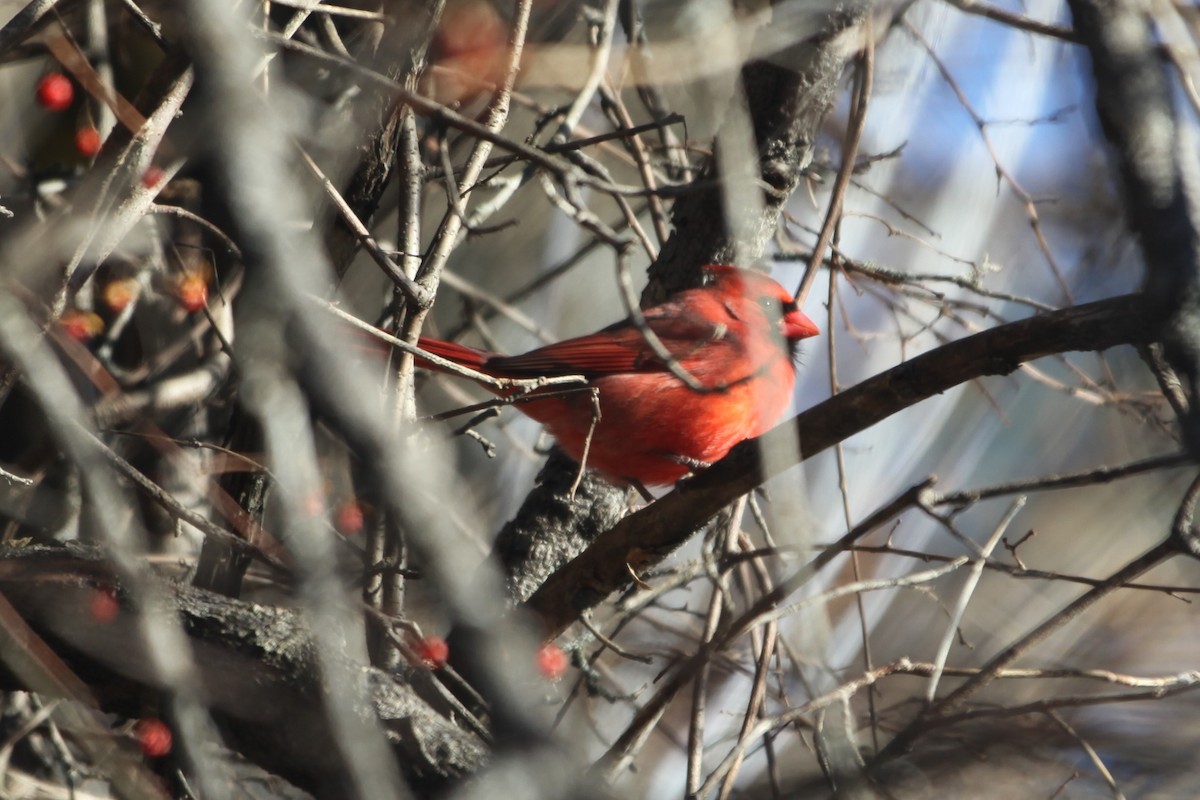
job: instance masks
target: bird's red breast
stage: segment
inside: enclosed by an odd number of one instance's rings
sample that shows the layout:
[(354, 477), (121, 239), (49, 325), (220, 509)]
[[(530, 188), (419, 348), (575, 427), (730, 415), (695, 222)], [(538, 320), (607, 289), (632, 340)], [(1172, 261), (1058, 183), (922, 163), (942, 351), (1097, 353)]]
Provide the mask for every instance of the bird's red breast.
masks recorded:
[[(659, 354), (639, 327), (627, 320), (588, 335), (567, 340), (515, 356), (504, 356), (426, 337), (418, 341), (421, 349), (497, 378), (527, 378), (584, 375), (587, 388), (558, 386), (534, 391), (514, 407), (543, 424), (568, 454), (581, 461), (591, 431), (585, 463), (615, 482), (670, 485), (700, 465), (720, 460), (738, 442), (764, 434), (780, 417), (791, 398), (795, 377), (794, 353), (797, 342), (819, 332), (783, 287), (765, 275), (728, 266), (705, 267), (710, 283), (677, 294), (664, 303), (644, 311), (645, 322), (679, 369), (689, 374), (702, 388), (696, 390), (671, 371), (670, 362)], [(596, 415), (592, 389), (598, 391), (599, 419)]]

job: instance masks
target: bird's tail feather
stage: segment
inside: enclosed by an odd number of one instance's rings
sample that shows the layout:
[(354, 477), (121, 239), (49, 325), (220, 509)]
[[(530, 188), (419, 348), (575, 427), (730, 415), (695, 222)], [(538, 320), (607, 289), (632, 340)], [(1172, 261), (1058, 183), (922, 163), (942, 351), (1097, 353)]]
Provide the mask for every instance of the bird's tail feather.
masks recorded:
[[(481, 371), (492, 354), (484, 351), (461, 344), (425, 337), (421, 337), (418, 342), (418, 347), (425, 351), (462, 366)], [(417, 364), (423, 368), (442, 371), (438, 366), (418, 357)]]
[[(422, 336), (417, 343), (420, 349), (462, 366), (479, 371), (493, 354), (488, 352), (460, 344)], [(361, 352), (386, 355), (391, 347), (384, 341), (361, 331), (355, 330), (358, 348)], [(444, 372), (449, 371), (417, 355), (415, 362), (419, 368)]]

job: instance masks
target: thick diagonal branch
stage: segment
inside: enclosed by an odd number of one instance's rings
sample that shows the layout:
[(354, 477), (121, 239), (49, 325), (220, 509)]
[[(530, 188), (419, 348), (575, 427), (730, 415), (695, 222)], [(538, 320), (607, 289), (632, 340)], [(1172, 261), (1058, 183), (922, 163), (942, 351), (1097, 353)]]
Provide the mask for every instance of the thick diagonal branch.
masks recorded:
[[(1081, 350), (1103, 350), (1120, 344), (1141, 343), (1152, 331), (1136, 295), (1127, 295), (1010, 323), (949, 344), (898, 365), (814, 407), (758, 439), (743, 443), (710, 469), (615, 526), (569, 564), (555, 573), (525, 604), (540, 618), (548, 633), (555, 634), (631, 580), (631, 570), (638, 573), (662, 560), (726, 504), (758, 485), (776, 471), (810, 457), (900, 411), (934, 395), (981, 376), (1010, 373), (1023, 363), (1052, 354)], [(763, 459), (763, 451), (773, 453), (773, 458)]]

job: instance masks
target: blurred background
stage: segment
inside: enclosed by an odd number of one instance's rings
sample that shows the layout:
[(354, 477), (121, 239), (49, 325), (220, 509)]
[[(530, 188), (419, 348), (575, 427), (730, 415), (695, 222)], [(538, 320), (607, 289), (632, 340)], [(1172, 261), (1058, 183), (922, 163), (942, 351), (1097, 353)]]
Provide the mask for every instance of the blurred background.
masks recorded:
[[(715, 595), (727, 621), (896, 496), (936, 475), (926, 508), (911, 506), (843, 552), (783, 604), (776, 631), (757, 626), (711, 658), (701, 696), (684, 689), (611, 777), (613, 793), (635, 797), (728, 796), (1061, 797), (1191, 798), (1200, 793), (1192, 752), (1200, 745), (1193, 694), (1200, 628), (1192, 601), (1200, 576), (1192, 559), (1169, 559), (1050, 635), (975, 698), (959, 724), (927, 730), (865, 786), (830, 779), (872, 759), (920, 711), (942, 650), (940, 695), (1104, 578), (1164, 539), (1192, 477), (1189, 467), (1164, 463), (1119, 481), (952, 503), (944, 495), (1170, 456), (1182, 450), (1172, 413), (1134, 347), (1049, 357), (939, 394), (772, 478), (731, 533), (698, 535), (642, 582), (593, 609), (590, 627), (572, 627), (557, 643), (573, 662), (559, 680), (538, 682), (525, 702), (544, 734), (581, 772), (610, 752), (671, 665), (698, 651)], [(803, 343), (792, 415), (914, 356), (1005, 322), (1136, 291), (1144, 278), (1139, 243), (1123, 222), (1123, 187), (1096, 118), (1090, 62), (1064, 2), (923, 2), (866, 8), (842, 49), (846, 66), (800, 182), (754, 260), (791, 291), (800, 287), (846, 154), (866, 41), (873, 41), (873, 83), (836, 234), (803, 306), (823, 333)], [(247, 375), (232, 367), (249, 330), (292, 330), (286, 316), (242, 264), (262, 252), (222, 185), (225, 139), (202, 78), (175, 118), (164, 81), (200, 54), (190, 27), (203, 3), (58, 2), (33, 25), (21, 21), (26, 2), (0, 3), (0, 260), (5, 291), (43, 328), (100, 438), (190, 511), (233, 529), (210, 487), (238, 475), (308, 457), (267, 436), (251, 447), (234, 439)], [(397, 96), (345, 66), (351, 61), (485, 125), (523, 6), (450, 0), (438, 3), (347, 3), (358, 16), (316, 3), (242, 3), (248, 23), (238, 41), (260, 71), (243, 77), (262, 103), (223, 111), (260, 123), (278, 147), (288, 183), (259, 185), (300, 252), (322, 254), (290, 265), (297, 282), (372, 325), (394, 323), (404, 296), (370, 253), (339, 251), (335, 205), (299, 149), (347, 196)], [(740, 70), (751, 61), (793, 68), (845, 9), (818, 2), (535, 2), (502, 138), (541, 146), (614, 133), (613, 138), (577, 149), (607, 182), (686, 188), (703, 180), (718, 130), (729, 143), (730, 173), (758, 168), (734, 134), (746, 114)], [(416, 278), (437, 261), (436, 299), (423, 332), (511, 354), (591, 331), (625, 317), (614, 251), (567, 210), (563, 189), (509, 147), (497, 146), (462, 187), (477, 135), (424, 111), (415, 115), (367, 222), (377, 247)], [(413, 486), (413, 503), (441, 508), (450, 562), (428, 571), (485, 571), (493, 538), (527, 500), (549, 447), (537, 424), (509, 408), (473, 428), (484, 444), (428, 417), (490, 397), (467, 380), (416, 373), (414, 414), (383, 445), (438, 477)], [(21, 375), (34, 361), (14, 367), (0, 411), (1, 510), (7, 541), (101, 541), (74, 462), (44, 423), (45, 401)], [(300, 375), (327, 528), (346, 598), (358, 597), (373, 547), (366, 531), (388, 506), (360, 493), (363, 458), (353, 437), (321, 419), (328, 402), (300, 366), (310, 354), (293, 351), (281, 361)], [(671, 227), (671, 192), (617, 195), (584, 186), (581, 206), (636, 243), (629, 269), (640, 292), (667, 236), (689, 236), (685, 221)], [(1196, 144), (1197, 7), (1166, 0), (1147, 6), (1186, 148)], [(184, 583), (195, 579), (204, 531), (141, 494), (116, 517), (144, 535), (133, 551)], [(413, 580), (392, 612), (444, 637), (459, 617), (443, 583)], [(393, 409), (395, 384), (377, 358), (354, 356), (356, 404)], [(241, 596), (306, 609), (303, 587), (251, 569)], [(900, 585), (976, 550), (1004, 527), (979, 576), (969, 566)], [(265, 528), (287, 528), (299, 494), (276, 490), (266, 502)], [(718, 556), (739, 533), (760, 558), (729, 565)], [(303, 565), (292, 538), (255, 542)], [(73, 92), (65, 104), (54, 100), (46, 76), (62, 75)], [(405, 143), (425, 170), (418, 178), (405, 168)], [(425, 69), (413, 69), (409, 49), (427, 48)], [(31, 793), (10, 782), (5, 796), (63, 796)], [(630, 46), (633, 13), (645, 42)], [(138, 138), (121, 128), (151, 118)], [(13, 711), (11, 737), (30, 718)], [(36, 758), (15, 762), (37, 776)]]

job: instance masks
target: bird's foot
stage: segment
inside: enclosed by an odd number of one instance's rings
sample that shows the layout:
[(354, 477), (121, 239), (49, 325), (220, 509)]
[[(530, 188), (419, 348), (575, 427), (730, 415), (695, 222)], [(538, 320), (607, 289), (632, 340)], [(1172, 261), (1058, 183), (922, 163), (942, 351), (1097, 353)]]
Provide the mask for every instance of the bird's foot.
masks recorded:
[(670, 458), (674, 461), (689, 468), (689, 472), (676, 481), (674, 489), (678, 489), (684, 486), (695, 477), (696, 473), (711, 466), (711, 462), (706, 462), (680, 455), (672, 454)]
[(714, 462), (707, 462), (677, 454), (671, 454), (667, 456), (673, 461), (691, 469), (693, 473), (698, 470), (708, 468)]

